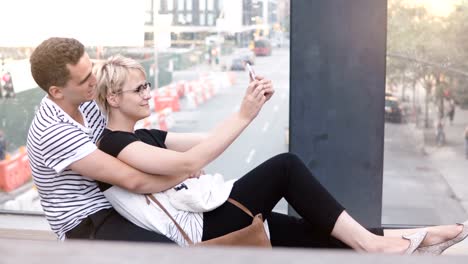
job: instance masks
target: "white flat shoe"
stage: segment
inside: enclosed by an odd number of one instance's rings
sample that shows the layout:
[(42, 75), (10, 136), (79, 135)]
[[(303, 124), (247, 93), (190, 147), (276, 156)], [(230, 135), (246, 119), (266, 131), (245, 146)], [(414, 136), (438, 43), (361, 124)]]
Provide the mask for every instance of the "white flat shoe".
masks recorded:
[(423, 241), (427, 234), (427, 230), (425, 227), (424, 229), (411, 235), (403, 236), (402, 237), (410, 241), (410, 244), (406, 251), (404, 253), (405, 255), (409, 255), (414, 253), (415, 251)]
[(468, 221), (465, 221), (463, 224), (457, 223), (457, 225), (462, 225), (463, 227), (462, 231), (455, 237), (447, 241), (428, 246), (422, 247), (417, 248), (416, 252), (414, 253), (421, 255), (431, 255), (433, 256), (442, 254), (445, 250), (454, 245), (462, 241), (467, 237), (468, 237)]

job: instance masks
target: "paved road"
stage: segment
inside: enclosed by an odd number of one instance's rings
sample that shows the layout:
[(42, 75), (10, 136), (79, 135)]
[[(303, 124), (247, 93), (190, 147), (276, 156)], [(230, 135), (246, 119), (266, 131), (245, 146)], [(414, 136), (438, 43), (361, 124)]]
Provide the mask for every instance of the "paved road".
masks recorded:
[[(285, 49), (276, 49), (271, 57), (257, 57), (254, 67), (257, 74), (265, 76), (273, 81), (276, 91), (275, 95), (264, 107), (255, 120), (229, 148), (223, 155), (206, 167), (207, 172), (220, 172), (228, 179), (237, 178), (243, 175), (268, 158), (280, 153), (287, 152), (286, 133), (289, 121), (289, 51)], [(223, 89), (213, 98), (193, 111), (184, 111), (180, 113), (174, 113), (175, 125), (171, 130), (183, 132), (194, 131), (205, 131), (211, 129), (219, 122), (234, 112), (238, 110), (246, 88), (248, 84), (248, 76), (245, 71), (235, 72), (236, 82), (234, 86)], [(287, 212), (287, 206), (283, 200), (277, 208), (278, 211)], [(191, 78), (194, 73), (186, 73), (184, 77)]]

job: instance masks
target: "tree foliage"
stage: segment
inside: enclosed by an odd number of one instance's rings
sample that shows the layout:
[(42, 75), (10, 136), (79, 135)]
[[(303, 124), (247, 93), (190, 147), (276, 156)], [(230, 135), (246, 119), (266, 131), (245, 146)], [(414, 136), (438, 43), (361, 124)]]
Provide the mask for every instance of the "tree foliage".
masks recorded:
[[(409, 6), (405, 0), (389, 0), (388, 9), (387, 44), (387, 85), (399, 85), (404, 87), (418, 83), (424, 86), (428, 94), (433, 95), (437, 101), (448, 94), (457, 95), (459, 100), (464, 101), (462, 90), (468, 86), (468, 1), (461, 2), (449, 16), (443, 17), (432, 15), (423, 6)], [(449, 92), (445, 90), (454, 89), (458, 90)], [(468, 91), (465, 96), (468, 104)]]

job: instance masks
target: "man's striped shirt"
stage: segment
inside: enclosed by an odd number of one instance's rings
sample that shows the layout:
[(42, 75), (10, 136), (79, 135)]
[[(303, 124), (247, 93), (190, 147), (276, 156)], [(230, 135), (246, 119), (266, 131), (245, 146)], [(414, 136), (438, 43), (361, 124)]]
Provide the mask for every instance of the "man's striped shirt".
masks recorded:
[(30, 127), (27, 142), (27, 151), (34, 181), (39, 193), (43, 210), (52, 229), (61, 240), (65, 239), (65, 233), (75, 227), (87, 216), (105, 208), (112, 207), (100, 191), (95, 181), (68, 169), (69, 165), (81, 159), (96, 150), (95, 142), (105, 127), (105, 119), (94, 101), (83, 103), (80, 108), (84, 121), (84, 126), (74, 120), (56, 104), (45, 96), (42, 100)]

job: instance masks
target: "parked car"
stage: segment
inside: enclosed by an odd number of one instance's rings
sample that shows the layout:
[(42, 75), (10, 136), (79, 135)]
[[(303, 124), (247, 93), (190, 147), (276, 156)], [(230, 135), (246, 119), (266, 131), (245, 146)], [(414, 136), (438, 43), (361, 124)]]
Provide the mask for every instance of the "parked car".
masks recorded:
[(401, 103), (396, 97), (390, 96), (386, 96), (385, 99), (385, 120), (388, 121), (399, 123), (403, 122), (404, 115), (403, 106), (402, 108)]
[(235, 71), (243, 71), (245, 70), (245, 66), (246, 62), (241, 58), (237, 57), (233, 59), (230, 68), (230, 70)]
[(255, 55), (253, 51), (247, 48), (243, 48), (238, 50), (234, 53), (234, 56), (236, 59), (239, 58), (247, 62), (251, 65), (254, 65), (255, 63)]
[(272, 47), (270, 41), (265, 39), (261, 39), (263, 40), (258, 40), (254, 42), (254, 54), (257, 56), (270, 56), (272, 52)]

